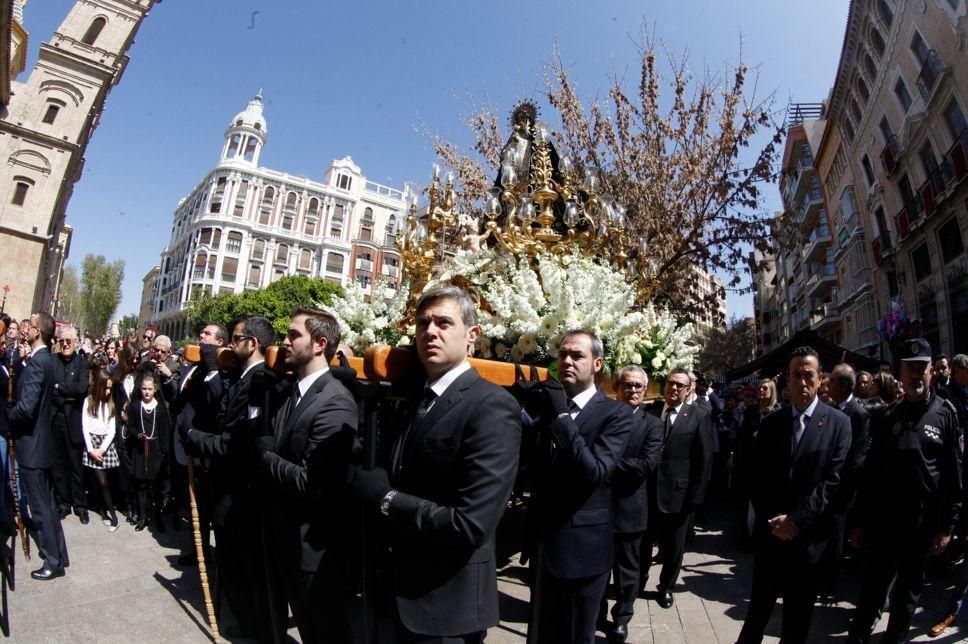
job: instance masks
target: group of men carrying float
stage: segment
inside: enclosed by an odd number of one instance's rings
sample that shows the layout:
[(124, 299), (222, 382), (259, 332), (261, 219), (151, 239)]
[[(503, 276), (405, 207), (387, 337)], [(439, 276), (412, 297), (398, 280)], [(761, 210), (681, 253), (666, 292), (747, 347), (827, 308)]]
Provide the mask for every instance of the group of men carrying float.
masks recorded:
[[(558, 355), (558, 379), (518, 386), (515, 395), (481, 377), (468, 361), (480, 332), (472, 299), (455, 286), (426, 291), (415, 306), (415, 349), (426, 376), (395, 384), (408, 390), (381, 404), (379, 442), (363, 434), (352, 371), (330, 366), (341, 340), (336, 319), (325, 311), (297, 307), (284, 339), (286, 378), (265, 366), (266, 349), (276, 343), (271, 321), (261, 317), (242, 318), (232, 329), (230, 345), (239, 361), (235, 373), (219, 371), (215, 333), (202, 336), (201, 363), (181, 381), (175, 405), (176, 427), (188, 455), (207, 463), (207, 514), (216, 535), (216, 563), (223, 592), (244, 634), (265, 641), (284, 641), (289, 609), (304, 642), (478, 642), (499, 622), (495, 535), (518, 476), (527, 477), (532, 495), (528, 552), (532, 586), (531, 642), (592, 642), (604, 621), (608, 578), (614, 574), (616, 598), (609, 635), (624, 642), (634, 602), (646, 586), (654, 543), (661, 549), (657, 604), (670, 608), (695, 507), (703, 501), (712, 461), (710, 418), (703, 406), (686, 401), (693, 383), (687, 371), (673, 370), (666, 378), (664, 397), (653, 409), (642, 405), (647, 376), (635, 366), (617, 375), (618, 400), (609, 399), (594, 383), (603, 363), (603, 344), (591, 333), (578, 329), (563, 336)], [(806, 348), (792, 356), (789, 375), (794, 404), (766, 417), (760, 428), (753, 462), (756, 554), (753, 594), (740, 642), (759, 642), (777, 596), (784, 596), (784, 641), (807, 641), (821, 555), (832, 535), (833, 501), (852, 442), (849, 417), (817, 400), (820, 361)], [(956, 416), (922, 394), (919, 354), (901, 364), (909, 399), (887, 414), (895, 429), (874, 425), (867, 487), (860, 491), (872, 526), (882, 519), (879, 482), (898, 468), (914, 471), (908, 450), (930, 443), (911, 503), (918, 524), (901, 533), (867, 532), (883, 574), (867, 580), (852, 638), (864, 641), (887, 588), (882, 582), (906, 555), (896, 551), (917, 546), (916, 558), (943, 549), (961, 499)], [(903, 637), (921, 586), (916, 574), (902, 566), (894, 631)], [(913, 416), (926, 411), (936, 415), (931, 433)], [(361, 588), (374, 618), (361, 617), (357, 599)]]

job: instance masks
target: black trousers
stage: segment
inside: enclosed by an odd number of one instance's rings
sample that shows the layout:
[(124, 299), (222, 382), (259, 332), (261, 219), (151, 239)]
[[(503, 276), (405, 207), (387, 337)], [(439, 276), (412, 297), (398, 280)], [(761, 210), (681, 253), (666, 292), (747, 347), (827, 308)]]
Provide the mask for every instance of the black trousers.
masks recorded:
[[(644, 536), (642, 532), (633, 533), (615, 533), (614, 537), (615, 549), (615, 561), (612, 572), (612, 581), (616, 596), (616, 601), (612, 608), (611, 613), (612, 620), (615, 625), (628, 625), (634, 613), (634, 604), (641, 586), (640, 579), (641, 546)], [(604, 621), (607, 603), (604, 593), (600, 605), (599, 621)]]
[(42, 559), (54, 570), (61, 570), (69, 565), (66, 542), (60, 519), (57, 514), (50, 470), (30, 468), (20, 465), (19, 470), (19, 482), (29, 508), (29, 519), (25, 516), (25, 524), (36, 543)]
[(52, 471), (56, 503), (58, 508), (69, 509), (73, 507), (76, 513), (86, 510), (88, 505), (85, 491), (82, 458), (84, 445), (76, 445), (71, 441), (66, 424), (66, 420), (62, 414), (57, 414), (54, 419), (53, 464)]
[(593, 644), (596, 640), (595, 634), (601, 602), (606, 592), (610, 571), (606, 571), (596, 576), (572, 579), (563, 579), (553, 576), (546, 568), (542, 573), (542, 592), (538, 609), (539, 628), (538, 642), (550, 644)]
[(886, 644), (905, 641), (924, 584), (925, 568), (933, 536), (930, 531), (917, 527), (899, 528), (884, 528), (867, 537), (870, 546), (860, 594), (850, 634), (850, 642), (866, 642), (885, 602), (892, 581), (894, 584), (890, 600), (890, 610), (887, 628), (880, 641)]
[(233, 613), (243, 630), (261, 642), (272, 642), (273, 636), (267, 584), (267, 571), (263, 544), (262, 515), (255, 489), (244, 489), (232, 494), (231, 505), (221, 524), (213, 524), (216, 542), (215, 552), (219, 583)]
[(678, 579), (682, 565), (688, 532), (692, 524), (693, 512), (665, 513), (650, 510), (650, 527), (641, 541), (640, 589), (644, 591), (651, 567), (653, 545), (659, 544), (662, 568), (660, 574), (658, 586), (659, 591), (672, 590)]
[(762, 641), (764, 631), (778, 598), (783, 597), (783, 618), (781, 630), (781, 643), (786, 644), (801, 644), (808, 641), (808, 634), (816, 597), (818, 565), (801, 562), (794, 552), (771, 545), (759, 545), (754, 557), (753, 584), (749, 607), (737, 644), (754, 644)]
[(843, 556), (847, 516), (846, 510), (834, 512), (832, 516), (833, 528), (833, 533), (821, 558), (818, 573), (818, 586), (820, 590), (830, 593), (834, 591), (840, 576), (841, 561)]

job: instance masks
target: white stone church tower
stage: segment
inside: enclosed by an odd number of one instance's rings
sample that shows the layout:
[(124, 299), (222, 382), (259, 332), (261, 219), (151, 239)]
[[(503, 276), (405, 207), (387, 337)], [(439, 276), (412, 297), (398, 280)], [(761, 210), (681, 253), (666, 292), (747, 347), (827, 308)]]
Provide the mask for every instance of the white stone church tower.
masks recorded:
[(25, 83), (12, 83), (10, 102), (0, 115), (0, 285), (10, 285), (6, 311), (21, 318), (38, 309), (55, 312), (61, 271), (70, 246), (71, 228), (65, 223), (65, 212), (75, 184), (81, 175), (86, 146), (99, 121), (108, 92), (120, 80), (129, 59), (125, 54), (146, 14), (158, 0), (78, 0), (48, 43), (41, 44), (37, 64)]

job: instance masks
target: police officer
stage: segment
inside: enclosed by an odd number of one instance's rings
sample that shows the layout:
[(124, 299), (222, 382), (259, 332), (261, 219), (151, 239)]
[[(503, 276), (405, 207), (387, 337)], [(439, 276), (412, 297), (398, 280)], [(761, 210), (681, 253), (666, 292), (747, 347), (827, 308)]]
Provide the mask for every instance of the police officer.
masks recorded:
[(932, 361), (930, 344), (922, 338), (904, 342), (901, 348), (901, 379), (905, 388), (905, 398), (890, 407), (874, 422), (870, 451), (865, 466), (859, 506), (862, 524), (852, 531), (851, 544), (855, 547), (868, 546), (869, 554), (860, 596), (848, 639), (852, 643), (867, 642), (893, 580), (888, 627), (880, 642), (904, 642), (923, 587), (926, 560), (929, 555), (939, 555), (947, 548), (959, 517), (962, 495), (960, 434), (954, 406), (931, 392)]

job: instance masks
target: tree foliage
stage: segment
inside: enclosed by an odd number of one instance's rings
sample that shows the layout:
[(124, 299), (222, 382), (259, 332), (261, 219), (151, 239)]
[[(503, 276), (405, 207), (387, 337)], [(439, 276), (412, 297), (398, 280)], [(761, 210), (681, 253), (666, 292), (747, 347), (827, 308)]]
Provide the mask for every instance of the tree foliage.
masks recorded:
[(342, 294), (342, 287), (325, 279), (314, 279), (304, 276), (290, 276), (279, 279), (263, 289), (235, 294), (224, 294), (215, 296), (205, 293), (193, 299), (187, 312), (188, 319), (193, 326), (199, 329), (206, 324), (217, 323), (228, 326), (234, 320), (243, 315), (260, 315), (272, 320), (274, 327), (278, 333), (283, 334), (291, 321), (290, 312), (297, 305), (310, 306), (329, 305), (332, 296)]
[(80, 294), (80, 285), (76, 267), (72, 265), (66, 265), (63, 270), (59, 290), (59, 301), (56, 318), (61, 321), (70, 322), (74, 324), (79, 324), (82, 314), (82, 310)]
[[(761, 209), (763, 196), (757, 183), (773, 180), (773, 165), (778, 156), (783, 129), (772, 117), (774, 95), (757, 98), (755, 83), (750, 88), (749, 69), (741, 59), (725, 81), (707, 72), (700, 78), (689, 71), (686, 57), (668, 56), (665, 75), (657, 68), (656, 41), (647, 39), (641, 50), (638, 83), (631, 92), (621, 78), (611, 77), (604, 99), (584, 100), (557, 50), (543, 80), (553, 116), (552, 137), (560, 155), (570, 157), (580, 177), (586, 169), (596, 169), (607, 193), (627, 207), (629, 239), (644, 240), (660, 279), (655, 297), (686, 315), (707, 304), (684, 300), (690, 264), (728, 277), (730, 287), (738, 287), (746, 274), (744, 258), (752, 247), (762, 248), (769, 242), (769, 218)], [(497, 111), (488, 103), (463, 116), (475, 139), (472, 151), (465, 151), (453, 142), (435, 136), (434, 149), (441, 163), (453, 169), (461, 187), (457, 202), (464, 211), (481, 216), (479, 203), (499, 167), (503, 139)], [(764, 132), (768, 135), (762, 149), (749, 149), (763, 139)], [(661, 92), (670, 91), (668, 100)]]
[(125, 261), (120, 259), (109, 263), (104, 256), (87, 254), (82, 261), (81, 292), (82, 325), (85, 331), (97, 336), (106, 332), (109, 322), (114, 315), (121, 298), (121, 284), (124, 277)]
[(124, 337), (133, 332), (139, 327), (140, 320), (137, 314), (129, 314), (121, 317), (118, 321), (118, 331), (119, 337)]
[(744, 365), (754, 358), (756, 337), (753, 319), (748, 317), (740, 319), (733, 317), (725, 328), (712, 327), (700, 343), (702, 347), (698, 361), (700, 371), (711, 374), (721, 374)]

